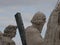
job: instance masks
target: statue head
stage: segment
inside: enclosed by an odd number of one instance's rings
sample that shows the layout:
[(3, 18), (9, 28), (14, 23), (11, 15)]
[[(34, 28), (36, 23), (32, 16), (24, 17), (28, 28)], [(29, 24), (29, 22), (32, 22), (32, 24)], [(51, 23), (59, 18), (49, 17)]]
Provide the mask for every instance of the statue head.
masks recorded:
[(31, 21), (33, 25), (34, 24), (39, 25), (41, 24), (44, 24), (46, 20), (46, 16), (42, 13), (41, 12), (37, 12), (33, 17)]
[(17, 26), (11, 25), (10, 25), (6, 27), (4, 31), (4, 36), (10, 37), (11, 38), (15, 37), (16, 33)]
[(37, 12), (33, 17), (31, 21), (33, 26), (34, 24), (36, 28), (41, 32), (44, 24), (46, 20), (46, 16), (42, 13), (41, 12)]

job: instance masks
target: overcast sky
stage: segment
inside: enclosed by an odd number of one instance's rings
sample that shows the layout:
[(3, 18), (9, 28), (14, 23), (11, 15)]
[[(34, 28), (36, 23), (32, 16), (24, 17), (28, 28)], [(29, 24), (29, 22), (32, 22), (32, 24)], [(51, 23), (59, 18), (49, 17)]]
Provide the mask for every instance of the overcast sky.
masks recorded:
[[(30, 25), (31, 25), (30, 21), (33, 16), (37, 11), (41, 11), (42, 12), (46, 15), (47, 18), (47, 20), (53, 9), (54, 9), (57, 2), (57, 0), (0, 0), (0, 31), (4, 32), (3, 31), (4, 29), (7, 25), (11, 24), (16, 25), (15, 19), (14, 16), (17, 12), (20, 12), (21, 13), (24, 25), (24, 27), (26, 27)], [(14, 39), (17, 45), (22, 45), (21, 42), (18, 31), (17, 30), (17, 34), (15, 38), (16, 39)], [(42, 36), (44, 36), (46, 28), (46, 23), (45, 25), (42, 32)], [(18, 40), (19, 40), (19, 41), (18, 42)]]

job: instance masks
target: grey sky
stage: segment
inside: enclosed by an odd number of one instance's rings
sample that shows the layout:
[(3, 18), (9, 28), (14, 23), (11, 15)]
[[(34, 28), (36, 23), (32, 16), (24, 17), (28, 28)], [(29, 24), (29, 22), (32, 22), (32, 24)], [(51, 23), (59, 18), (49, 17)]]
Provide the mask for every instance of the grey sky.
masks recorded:
[(56, 3), (57, 0), (0, 0), (0, 5), (2, 6), (15, 5), (20, 5), (18, 6), (22, 5), (20, 6), (25, 6), (28, 5), (26, 6), (32, 5), (36, 5), (34, 6), (41, 4), (45, 4), (50, 3), (48, 4), (53, 3), (53, 4)]

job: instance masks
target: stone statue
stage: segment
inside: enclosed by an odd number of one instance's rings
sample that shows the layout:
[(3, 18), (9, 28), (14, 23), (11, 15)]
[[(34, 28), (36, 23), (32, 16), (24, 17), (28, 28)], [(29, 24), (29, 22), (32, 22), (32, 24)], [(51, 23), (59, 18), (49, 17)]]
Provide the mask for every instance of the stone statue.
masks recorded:
[(60, 45), (60, 1), (57, 6), (53, 11), (50, 16), (48, 21), (46, 34), (45, 36), (44, 45)]
[(41, 35), (41, 32), (44, 24), (46, 20), (46, 16), (42, 13), (41, 12), (37, 12), (33, 17), (31, 21), (32, 25), (27, 27), (25, 31), (26, 35), (26, 39), (27, 45), (42, 45), (43, 41), (43, 39)]
[(14, 41), (12, 39), (14, 36), (15, 38), (17, 26), (10, 25), (6, 27), (4, 31), (3, 36), (2, 35), (0, 42), (1, 40), (1, 44), (0, 45), (16, 45)]

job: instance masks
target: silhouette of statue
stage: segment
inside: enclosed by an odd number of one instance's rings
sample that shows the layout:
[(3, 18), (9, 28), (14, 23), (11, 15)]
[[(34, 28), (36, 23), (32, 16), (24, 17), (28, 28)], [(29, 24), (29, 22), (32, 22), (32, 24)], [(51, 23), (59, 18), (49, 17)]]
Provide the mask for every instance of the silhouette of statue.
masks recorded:
[(45, 33), (44, 45), (60, 45), (60, 2), (58, 2), (57, 6), (55, 8), (52, 12), (50, 16), (48, 21), (46, 35)]
[(43, 43), (43, 39), (41, 35), (41, 32), (44, 24), (46, 20), (46, 16), (42, 13), (41, 12), (37, 12), (33, 17), (31, 21), (32, 25), (27, 27), (25, 31), (26, 35), (26, 39), (27, 45), (42, 45)]
[(10, 25), (6, 27), (3, 34), (1, 33), (3, 36), (0, 35), (1, 39), (0, 40), (1, 44), (0, 45), (16, 45), (14, 41), (12, 39), (14, 36), (15, 38), (17, 26)]

